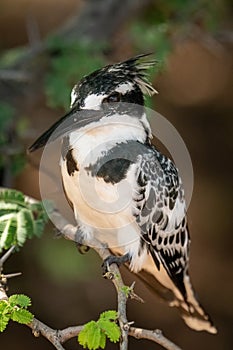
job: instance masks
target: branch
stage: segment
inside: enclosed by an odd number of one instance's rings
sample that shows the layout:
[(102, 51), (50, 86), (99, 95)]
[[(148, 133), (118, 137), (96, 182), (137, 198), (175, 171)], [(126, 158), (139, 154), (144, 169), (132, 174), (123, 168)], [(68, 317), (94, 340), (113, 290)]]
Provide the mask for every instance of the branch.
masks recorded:
[[(127, 322), (126, 307), (127, 300), (130, 294), (128, 296), (123, 287), (125, 286), (118, 267), (115, 263), (109, 266), (109, 271), (106, 277), (112, 281), (117, 291), (118, 307), (118, 316), (121, 334), (120, 350), (128, 350), (128, 336), (131, 336), (137, 339), (147, 339), (159, 344), (168, 350), (181, 350), (180, 348), (165, 337), (160, 330), (149, 330), (131, 327), (132, 322)], [(65, 350), (62, 344), (68, 340), (78, 335), (83, 328), (83, 325), (70, 327), (60, 330), (56, 330), (51, 328), (35, 318), (34, 318), (32, 322), (26, 326), (32, 329), (33, 336), (38, 337), (40, 334), (53, 344), (57, 350)], [(50, 216), (53, 222), (56, 222), (56, 226), (61, 232), (63, 237), (69, 240), (80, 243), (77, 235), (77, 228), (69, 223), (57, 210), (53, 210)], [(91, 245), (98, 254), (104, 260), (111, 254), (108, 248), (94, 238), (90, 241), (82, 241), (81, 243), (87, 245)], [(0, 274), (0, 300), (7, 300), (8, 298), (6, 291), (6, 286), (7, 278), (12, 277), (19, 274), (6, 275)], [(3, 265), (9, 257), (14, 252), (14, 247), (12, 247), (4, 254), (0, 260), (0, 269), (3, 270)], [(132, 291), (131, 298), (140, 299)], [(27, 197), (28, 200), (32, 202), (37, 202), (33, 198)]]
[[(124, 0), (124, 3), (120, 3), (119, 0), (88, 0), (74, 16), (67, 21), (67, 23), (54, 34), (62, 40), (76, 42), (80, 40), (89, 41), (95, 43), (108, 41), (127, 21), (133, 15), (150, 4), (153, 0)], [(46, 39), (28, 48), (10, 68), (0, 72), (0, 99), (11, 104), (15, 104), (19, 108), (22, 102), (22, 96), (28, 99), (31, 96), (36, 96), (41, 93), (41, 88), (45, 82), (43, 77), (47, 70), (50, 58), (50, 54)]]
[[(41, 334), (48, 340), (59, 350), (63, 350), (65, 349), (60, 345), (64, 343), (72, 338), (76, 337), (80, 333), (84, 326), (78, 326), (68, 327), (64, 329), (60, 330), (55, 330), (49, 327), (37, 319), (33, 319), (33, 321), (31, 324), (27, 325), (32, 329), (34, 336), (38, 337)], [(157, 343), (163, 347), (168, 350), (182, 350), (178, 346), (163, 336), (161, 330), (149, 330), (138, 328), (130, 327), (128, 331), (128, 335), (133, 337), (137, 339), (145, 339), (150, 340)]]
[(43, 336), (52, 343), (57, 350), (65, 350), (63, 346), (62, 345), (61, 339), (59, 337), (59, 331), (53, 329), (43, 323), (35, 318), (34, 318), (32, 322), (29, 324), (28, 325), (32, 330), (32, 332), (35, 337), (39, 337), (41, 333), (42, 337)]
[(130, 327), (129, 331), (129, 335), (137, 339), (147, 339), (157, 343), (165, 348), (165, 349), (170, 350), (180, 350), (182, 349), (168, 339), (163, 335), (161, 330), (158, 329), (154, 330), (149, 330), (138, 328)]
[(4, 255), (0, 258), (0, 301), (3, 300), (8, 300), (8, 297), (6, 293), (7, 289), (7, 280), (13, 277), (15, 277), (21, 275), (21, 273), (15, 273), (4, 275), (3, 272), (3, 266), (6, 261), (7, 261), (14, 251), (15, 250), (15, 246), (13, 246), (8, 250), (6, 251)]
[[(118, 304), (118, 316), (122, 339), (120, 345), (120, 350), (128, 350), (128, 335), (129, 325), (127, 320), (126, 311), (127, 296), (123, 289), (124, 285), (118, 266), (116, 264), (112, 264), (109, 268), (109, 272), (106, 277), (112, 281), (115, 287), (117, 292)], [(62, 217), (58, 211), (53, 211), (51, 215), (52, 221), (55, 222), (57, 227), (61, 232), (64, 238), (77, 242), (79, 242), (77, 235), (77, 227), (70, 224)], [(91, 241), (82, 241), (81, 243), (88, 246), (92, 246), (94, 250), (98, 253), (100, 257), (104, 260), (111, 254), (108, 248), (100, 242), (93, 238), (92, 237)]]
[[(130, 327), (130, 325), (127, 320), (126, 311), (127, 296), (123, 289), (124, 285), (119, 269), (116, 264), (112, 264), (109, 268), (109, 275), (116, 289), (118, 296), (118, 304), (119, 322), (122, 334), (122, 341), (120, 349), (123, 350), (128, 350), (128, 335), (138, 339), (146, 339), (150, 340), (159, 344), (168, 350), (181, 350), (178, 346), (169, 340), (163, 335), (161, 330), (147, 330), (139, 328)], [(62, 217), (58, 211), (54, 211), (51, 216), (53, 220), (56, 224), (57, 228), (61, 231), (64, 238), (77, 242), (78, 241), (77, 234), (77, 228), (70, 224)], [(109, 250), (100, 242), (95, 239), (92, 239), (91, 242), (83, 241), (82, 244), (91, 245), (103, 260), (107, 258), (110, 254)], [(76, 332), (76, 327), (69, 327), (69, 335), (71, 336), (73, 331)], [(136, 295), (136, 299), (138, 298)]]

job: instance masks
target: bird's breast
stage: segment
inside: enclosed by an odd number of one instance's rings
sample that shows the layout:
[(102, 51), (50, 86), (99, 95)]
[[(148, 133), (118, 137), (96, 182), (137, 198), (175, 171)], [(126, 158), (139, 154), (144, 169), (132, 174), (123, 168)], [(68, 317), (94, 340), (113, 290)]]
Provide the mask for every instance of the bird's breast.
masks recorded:
[(119, 184), (106, 183), (102, 178), (92, 177), (80, 164), (76, 163), (71, 167), (73, 171), (69, 173), (68, 161), (61, 159), (61, 165), (62, 179), (66, 195), (73, 208), (76, 220), (81, 225), (89, 228), (93, 232), (99, 236), (98, 238), (105, 241), (110, 245), (126, 245), (133, 241), (139, 240), (138, 228), (135, 222), (135, 218), (132, 213), (132, 189), (126, 180)]

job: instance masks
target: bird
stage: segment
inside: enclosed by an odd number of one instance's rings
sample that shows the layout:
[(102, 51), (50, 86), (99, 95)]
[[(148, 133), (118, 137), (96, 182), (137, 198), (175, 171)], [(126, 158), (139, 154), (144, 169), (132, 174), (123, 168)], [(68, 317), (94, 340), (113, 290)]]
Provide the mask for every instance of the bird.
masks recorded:
[(190, 236), (188, 226), (184, 190), (178, 170), (172, 160), (160, 152), (152, 143), (152, 133), (144, 106), (146, 94), (151, 96), (157, 92), (148, 78), (148, 70), (157, 63), (149, 54), (141, 54), (115, 64), (110, 64), (83, 77), (72, 89), (70, 110), (38, 138), (29, 148), (30, 153), (60, 138), (62, 140), (60, 164), (62, 183), (67, 200), (74, 212), (80, 238), (90, 242), (94, 238), (107, 245), (111, 253), (107, 263), (123, 263), (147, 285), (158, 297), (169, 305), (178, 309), (183, 320), (191, 329), (216, 334), (217, 330), (209, 316), (199, 302), (190, 280), (189, 269)]

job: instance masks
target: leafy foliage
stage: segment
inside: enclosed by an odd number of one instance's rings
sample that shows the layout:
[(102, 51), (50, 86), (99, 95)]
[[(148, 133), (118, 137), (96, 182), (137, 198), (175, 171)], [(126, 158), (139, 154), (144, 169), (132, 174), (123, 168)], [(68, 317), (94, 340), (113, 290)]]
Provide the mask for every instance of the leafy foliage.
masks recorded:
[(23, 294), (17, 294), (10, 296), (9, 301), (9, 302), (12, 307), (17, 306), (19, 306), (23, 308), (27, 308), (27, 307), (31, 306), (31, 299), (27, 296)]
[(179, 37), (186, 37), (192, 32), (194, 28), (199, 28), (200, 31), (207, 32), (217, 30), (223, 19), (227, 17), (227, 1), (213, 0), (215, 1), (201, 0), (194, 1), (190, 0), (168, 0), (165, 2), (160, 0), (150, 6), (147, 10), (143, 12), (140, 18), (135, 18), (137, 19), (131, 22), (130, 31), (133, 44), (136, 50), (140, 52), (154, 52), (157, 59), (161, 64), (157, 67), (162, 69), (165, 62), (166, 64), (166, 59), (172, 48), (173, 39)]
[(11, 66), (12, 65), (16, 64), (17, 61), (23, 56), (25, 52), (25, 48), (23, 47), (13, 47), (15, 48), (10, 48), (10, 49), (5, 51), (1, 51), (0, 60), (0, 69), (5, 69)]
[(87, 42), (80, 42), (76, 43), (63, 41), (57, 38), (51, 38), (48, 44), (49, 52), (50, 50), (52, 56), (51, 67), (45, 81), (45, 90), (47, 97), (47, 102), (49, 106), (53, 108), (60, 107), (67, 109), (70, 103), (70, 92), (72, 88), (83, 76), (100, 67), (104, 64), (103, 57), (101, 53), (103, 46), (91, 45)]
[(86, 324), (83, 329), (78, 336), (78, 340), (79, 344), (83, 346), (84, 348), (88, 348), (89, 350), (104, 349), (106, 345), (106, 338), (115, 343), (119, 341), (120, 337), (120, 329), (116, 322), (118, 317), (117, 312), (113, 310), (108, 310), (110, 311), (103, 312), (100, 316), (99, 321), (91, 321)]
[(15, 109), (7, 103), (0, 102), (0, 123), (1, 127), (0, 132), (0, 169), (6, 166), (10, 168), (10, 170), (14, 175), (20, 172), (23, 168), (25, 164), (25, 158), (24, 151), (19, 141), (26, 127), (25, 119), (23, 118), (16, 120), (16, 116)]
[(41, 202), (34, 203), (30, 203), (27, 199), (21, 192), (14, 190), (2, 190), (0, 193), (0, 252), (4, 249), (8, 249), (14, 245), (18, 247), (22, 247), (25, 242), (27, 238), (31, 238), (35, 236), (40, 237), (43, 232), (46, 223), (48, 218), (44, 210)]
[(12, 320), (22, 324), (27, 324), (31, 322), (34, 316), (31, 312), (27, 310), (28, 306), (32, 305), (31, 304), (31, 301), (29, 297), (25, 295), (21, 294), (16, 294), (11, 296), (10, 296), (8, 300), (4, 300), (0, 301), (0, 332), (3, 332), (7, 326), (10, 320)]

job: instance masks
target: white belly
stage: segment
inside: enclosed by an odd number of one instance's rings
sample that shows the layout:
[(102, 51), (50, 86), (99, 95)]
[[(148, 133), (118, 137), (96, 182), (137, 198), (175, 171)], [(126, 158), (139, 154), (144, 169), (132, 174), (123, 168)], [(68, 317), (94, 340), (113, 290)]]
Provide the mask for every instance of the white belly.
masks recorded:
[(95, 178), (87, 175), (86, 171), (81, 170), (77, 171), (71, 176), (67, 173), (66, 164), (62, 159), (61, 164), (61, 168), (64, 187), (67, 196), (73, 205), (75, 217), (78, 223), (84, 230), (87, 235), (94, 236), (99, 240), (108, 244), (109, 248), (120, 253), (130, 252), (133, 256), (138, 253), (140, 242), (140, 238), (139, 229), (132, 214), (132, 188), (125, 183), (119, 186), (104, 182), (104, 180)]

